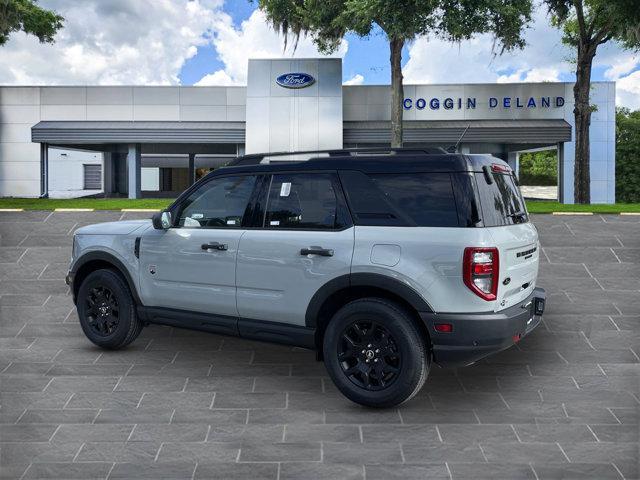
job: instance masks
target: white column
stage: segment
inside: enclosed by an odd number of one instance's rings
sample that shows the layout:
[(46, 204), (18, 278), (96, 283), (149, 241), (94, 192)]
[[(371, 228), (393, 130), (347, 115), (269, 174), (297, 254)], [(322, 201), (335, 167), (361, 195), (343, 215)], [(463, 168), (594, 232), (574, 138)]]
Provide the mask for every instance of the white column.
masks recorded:
[(127, 163), (128, 193), (128, 198), (133, 199), (137, 199), (141, 197), (141, 148), (140, 144), (128, 144)]

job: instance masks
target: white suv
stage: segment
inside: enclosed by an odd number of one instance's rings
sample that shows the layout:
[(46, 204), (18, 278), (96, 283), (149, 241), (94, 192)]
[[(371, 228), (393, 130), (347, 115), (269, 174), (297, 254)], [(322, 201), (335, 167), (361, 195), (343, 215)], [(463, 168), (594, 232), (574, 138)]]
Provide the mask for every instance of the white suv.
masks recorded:
[(530, 221), (513, 172), (505, 162), (490, 156), (399, 149), (386, 152), (320, 151), (305, 161), (281, 161), (301, 156), (276, 154), (245, 156), (213, 172), (185, 191), (166, 211), (156, 214), (152, 221), (123, 221), (83, 227), (76, 232), (68, 282), (71, 286), (83, 330), (92, 342), (106, 348), (120, 348), (134, 340), (146, 323), (162, 324), (316, 349), (337, 387), (351, 400), (369, 406), (388, 407), (408, 400), (422, 387), (431, 365), (466, 365), (513, 345), (539, 324), (544, 308), (545, 291), (536, 286), (539, 255), (538, 233)]

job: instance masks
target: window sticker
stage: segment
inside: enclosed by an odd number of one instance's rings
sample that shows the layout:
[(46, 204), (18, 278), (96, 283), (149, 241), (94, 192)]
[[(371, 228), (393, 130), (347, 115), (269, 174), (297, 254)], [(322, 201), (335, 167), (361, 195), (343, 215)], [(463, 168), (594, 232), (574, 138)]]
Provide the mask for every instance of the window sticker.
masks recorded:
[(201, 226), (200, 222), (189, 217), (186, 217), (184, 221), (183, 226), (187, 228), (197, 228), (201, 227)]
[(236, 220), (227, 220), (226, 223), (228, 225), (234, 225), (236, 224)]
[(279, 226), (280, 222), (276, 220), (277, 221), (270, 221), (270, 226)]
[(204, 214), (200, 213), (193, 213), (191, 216), (192, 219), (200, 219), (204, 218)]
[(291, 182), (283, 182), (281, 186), (280, 195), (282, 197), (287, 197), (290, 195), (291, 189)]

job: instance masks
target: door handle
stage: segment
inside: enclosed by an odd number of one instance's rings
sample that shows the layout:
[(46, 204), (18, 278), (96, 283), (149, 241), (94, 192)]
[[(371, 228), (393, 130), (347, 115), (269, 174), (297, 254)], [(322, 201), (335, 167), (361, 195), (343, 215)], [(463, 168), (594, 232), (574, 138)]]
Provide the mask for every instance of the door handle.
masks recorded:
[(334, 255), (334, 249), (325, 249), (321, 247), (317, 246), (312, 246), (308, 248), (303, 248), (299, 251), (301, 255), (317, 255), (322, 256), (329, 257)]
[(206, 244), (202, 244), (201, 247), (204, 250), (215, 250), (224, 251), (228, 250), (228, 245), (217, 242), (210, 242)]

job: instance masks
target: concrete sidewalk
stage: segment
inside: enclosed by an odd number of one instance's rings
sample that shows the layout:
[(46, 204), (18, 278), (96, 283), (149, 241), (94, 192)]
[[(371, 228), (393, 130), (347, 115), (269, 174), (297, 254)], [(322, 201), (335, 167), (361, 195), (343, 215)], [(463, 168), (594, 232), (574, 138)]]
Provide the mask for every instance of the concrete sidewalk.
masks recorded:
[(605, 216), (575, 217), (536, 216), (534, 220), (544, 246), (539, 284), (548, 290), (548, 308), (544, 324), (518, 345), (475, 366), (457, 370), (433, 369), (423, 392), (401, 408), (375, 411), (352, 404), (338, 393), (310, 351), (164, 327), (148, 327), (127, 350), (111, 352), (95, 348), (82, 333), (64, 281), (74, 229), (82, 225), (123, 218), (146, 218), (151, 213), (109, 212), (0, 212), (0, 478), (123, 478), (380, 479), (499, 479), (638, 478), (640, 398), (640, 217)]

